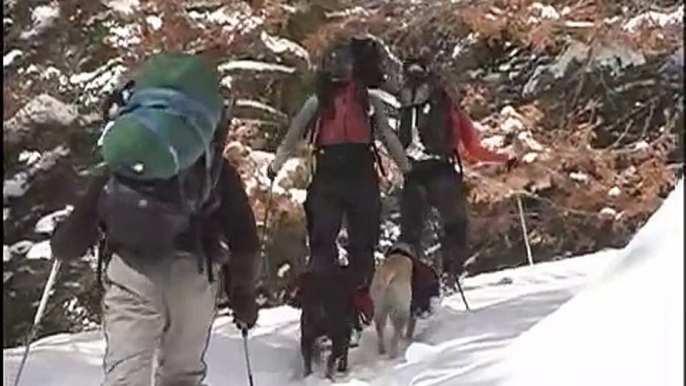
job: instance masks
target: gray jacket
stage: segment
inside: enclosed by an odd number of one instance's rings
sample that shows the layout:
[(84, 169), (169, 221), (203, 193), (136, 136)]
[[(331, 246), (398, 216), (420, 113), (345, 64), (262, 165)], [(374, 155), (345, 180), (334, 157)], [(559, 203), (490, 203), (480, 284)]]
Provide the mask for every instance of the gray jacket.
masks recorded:
[[(291, 122), (289, 129), (282, 143), (277, 150), (274, 162), (271, 167), (277, 174), (287, 159), (295, 156), (298, 143), (304, 136), (309, 122), (314, 118), (318, 108), (318, 97), (314, 95), (308, 98), (301, 109)], [(383, 144), (388, 151), (393, 160), (404, 173), (408, 172), (410, 168), (410, 163), (399, 140), (391, 128), (388, 122), (388, 118), (385, 112), (383, 103), (379, 97), (370, 92), (369, 96), (369, 100), (375, 112), (374, 117), (376, 125), (375, 135)]]

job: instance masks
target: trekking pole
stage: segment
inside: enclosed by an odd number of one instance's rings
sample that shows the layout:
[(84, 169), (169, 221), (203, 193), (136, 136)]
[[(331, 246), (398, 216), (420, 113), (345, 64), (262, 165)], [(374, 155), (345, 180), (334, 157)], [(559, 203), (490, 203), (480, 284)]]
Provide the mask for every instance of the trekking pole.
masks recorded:
[(460, 278), (456, 276), (455, 281), (456, 279), (456, 284), (458, 288), (460, 294), (465, 305), (467, 311), (471, 311), (471, 310), (468, 304), (467, 300), (460, 282)]
[(51, 290), (55, 283), (57, 274), (61, 266), (61, 260), (55, 259), (41, 298), (34, 320), (33, 324), (26, 339), (25, 346), (25, 350), (21, 360), (18, 372), (15, 379), (14, 386), (18, 386), (24, 368), (30, 351), (30, 345), (36, 334), (41, 320), (44, 314), (47, 303)]
[(251, 366), (249, 355), (248, 346), (248, 329), (246, 328), (242, 328), (241, 331), (243, 339), (244, 351), (246, 363), (249, 386), (254, 386), (254, 381)]
[[(471, 310), (468, 304), (467, 300), (460, 282), (460, 277), (456, 275), (455, 276), (455, 280), (458, 290), (465, 305), (467, 311), (471, 311)], [(433, 230), (433, 231), (437, 236), (438, 232), (438, 228), (437, 230), (435, 223), (433, 221), (429, 221)], [(441, 244), (442, 246), (442, 241)]]
[(269, 190), (267, 198), (267, 203), (265, 209), (264, 222), (262, 235), (261, 239), (261, 252), (263, 255), (267, 280), (268, 283), (271, 284), (271, 273), (270, 268), (269, 261), (266, 254), (266, 246), (269, 227), (268, 223), (270, 215), (273, 193), (274, 178), (270, 180)]
[(521, 198), (518, 194), (515, 199), (517, 203), (520, 220), (521, 225), (525, 244), (527, 257), (529, 265), (533, 266), (534, 264), (530, 244), (528, 238), (528, 233), (525, 221), (522, 203)]

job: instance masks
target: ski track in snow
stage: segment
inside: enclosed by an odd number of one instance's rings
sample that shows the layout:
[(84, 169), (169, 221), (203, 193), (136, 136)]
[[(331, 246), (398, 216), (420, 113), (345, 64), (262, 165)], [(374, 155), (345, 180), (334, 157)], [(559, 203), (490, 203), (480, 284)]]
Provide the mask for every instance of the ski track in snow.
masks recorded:
[[(467, 312), (458, 293), (444, 298), (441, 306), (431, 318), (419, 321), (414, 342), (395, 360), (377, 354), (375, 329), (368, 327), (363, 333), (359, 348), (350, 349), (350, 373), (338, 377), (334, 384), (354, 386), (427, 386), (450, 385), (468, 386), (581, 385), (677, 385), (683, 356), (683, 321), (683, 181), (625, 249), (599, 252), (579, 257), (480, 275), (463, 281), (472, 312)], [(261, 311), (257, 327), (250, 333), (249, 348), (256, 386), (330, 385), (319, 366), (313, 376), (303, 380), (299, 346), (299, 310), (285, 306)], [(69, 386), (99, 384), (102, 378), (101, 362), (105, 345), (100, 332), (63, 334), (44, 338), (33, 345), (21, 385)], [(207, 386), (248, 385), (242, 338), (228, 316), (216, 319), (206, 358), (208, 369)], [(4, 350), (5, 375), (12, 381), (21, 357), (22, 348)]]

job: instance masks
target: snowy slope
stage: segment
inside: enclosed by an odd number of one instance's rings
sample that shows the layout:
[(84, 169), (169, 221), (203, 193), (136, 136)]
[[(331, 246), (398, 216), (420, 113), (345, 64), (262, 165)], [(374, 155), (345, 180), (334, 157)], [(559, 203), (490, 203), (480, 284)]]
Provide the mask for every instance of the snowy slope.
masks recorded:
[(679, 181), (676, 189), (632, 240), (607, 272), (587, 289), (513, 343), (502, 367), (507, 369), (506, 386), (525, 385), (683, 385), (684, 341), (684, 204), (683, 181)]
[[(373, 329), (365, 330), (360, 347), (351, 352), (351, 373), (337, 380), (337, 384), (354, 386), (445, 385), (475, 386), (502, 385), (675, 385), (683, 338), (683, 186), (681, 182), (677, 189), (626, 249), (618, 251), (613, 250), (556, 262), (486, 274), (465, 280), (465, 287), (473, 312), (466, 313), (458, 295), (446, 298), (435, 316), (418, 324), (416, 340), (406, 351), (404, 357), (393, 361), (377, 355)], [(331, 384), (317, 375), (303, 381), (298, 347), (298, 311), (287, 306), (261, 312), (258, 327), (252, 332), (249, 344), (256, 386), (306, 385), (314, 386)], [(99, 332), (48, 337), (34, 344), (21, 385), (98, 385), (101, 379), (101, 360), (105, 345)], [(208, 353), (208, 386), (248, 385), (241, 338), (229, 319), (223, 316), (216, 321)], [(20, 349), (4, 350), (5, 377), (12, 381), (22, 353)]]

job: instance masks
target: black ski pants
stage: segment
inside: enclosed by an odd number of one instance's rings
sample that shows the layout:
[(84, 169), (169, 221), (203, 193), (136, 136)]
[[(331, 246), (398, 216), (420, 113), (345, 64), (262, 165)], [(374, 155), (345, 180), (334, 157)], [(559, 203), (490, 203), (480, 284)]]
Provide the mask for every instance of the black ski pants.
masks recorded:
[[(381, 205), (378, 177), (374, 168), (374, 160), (371, 153), (366, 149), (360, 153), (356, 152), (340, 157), (337, 161), (324, 158), (317, 159), (317, 169), (308, 190), (305, 206), (310, 253), (308, 265), (311, 270), (320, 272), (332, 269), (338, 262), (338, 249), (336, 241), (345, 217), (347, 227), (348, 243), (347, 247), (349, 267), (358, 286), (368, 286), (374, 271), (374, 249), (379, 242)], [(340, 156), (331, 152), (331, 158)]]
[(410, 244), (422, 256), (421, 240), (426, 214), (430, 206), (438, 210), (443, 227), (444, 234), (441, 240), (441, 252), (443, 268), (443, 272), (460, 275), (465, 261), (468, 256), (467, 231), (468, 221), (466, 193), (460, 176), (451, 163), (444, 161), (423, 161), (415, 164), (411, 172), (406, 176), (401, 201), (401, 230), (400, 241)]

